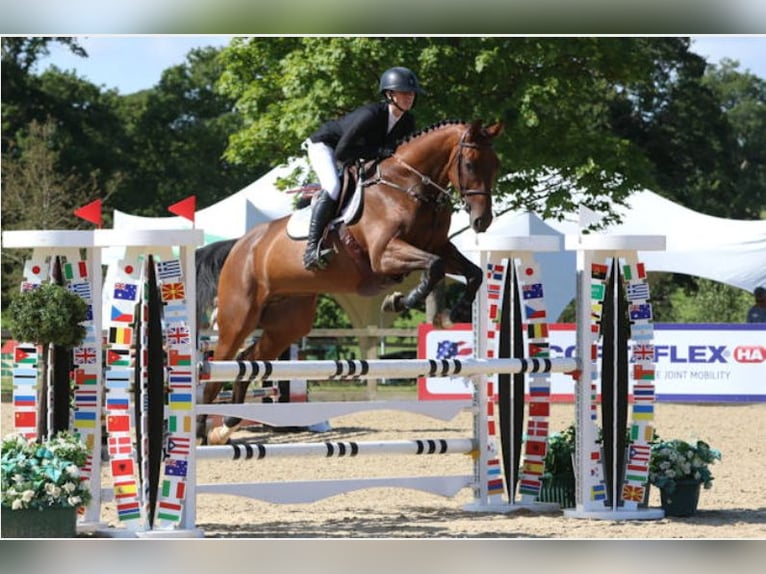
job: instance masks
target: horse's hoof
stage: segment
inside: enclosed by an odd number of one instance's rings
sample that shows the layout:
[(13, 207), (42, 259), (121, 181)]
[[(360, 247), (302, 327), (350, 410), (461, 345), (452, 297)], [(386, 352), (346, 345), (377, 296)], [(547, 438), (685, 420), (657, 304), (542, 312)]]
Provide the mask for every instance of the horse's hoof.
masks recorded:
[(231, 429), (221, 426), (222, 427), (217, 427), (210, 430), (207, 435), (207, 445), (223, 445), (228, 444), (231, 433)]
[(399, 312), (403, 310), (402, 303), (403, 298), (403, 294), (399, 292), (395, 292), (386, 296), (383, 301), (380, 309), (384, 312)]
[(450, 312), (447, 310), (443, 310), (434, 317), (432, 324), (435, 329), (451, 329), (454, 324), (450, 317)]

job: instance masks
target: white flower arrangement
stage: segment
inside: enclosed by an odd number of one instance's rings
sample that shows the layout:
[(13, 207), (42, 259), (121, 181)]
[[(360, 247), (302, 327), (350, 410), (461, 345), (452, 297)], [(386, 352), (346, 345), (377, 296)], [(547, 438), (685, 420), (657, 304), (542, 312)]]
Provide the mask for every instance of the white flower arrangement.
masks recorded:
[(67, 432), (61, 432), (49, 440), (40, 443), (30, 440), (19, 434), (11, 434), (2, 440), (2, 506), (15, 510), (26, 509), (38, 509), (85, 506), (90, 501), (91, 497), (87, 482), (81, 479), (81, 468), (86, 464), (89, 452), (78, 436)]
[(713, 477), (709, 466), (721, 458), (721, 453), (717, 450), (710, 447), (706, 442), (699, 440), (694, 444), (678, 439), (667, 441), (662, 441), (652, 445), (649, 473), (649, 482), (672, 494), (678, 481), (696, 481), (703, 485), (705, 489), (711, 489)]

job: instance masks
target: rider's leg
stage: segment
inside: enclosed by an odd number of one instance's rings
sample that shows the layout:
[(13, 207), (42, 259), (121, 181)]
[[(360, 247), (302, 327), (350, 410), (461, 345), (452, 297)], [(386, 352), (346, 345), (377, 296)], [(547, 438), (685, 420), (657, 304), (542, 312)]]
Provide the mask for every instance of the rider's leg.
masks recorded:
[(320, 240), (327, 225), (332, 219), (336, 210), (337, 202), (323, 189), (313, 204), (310, 224), (308, 234), (306, 250), (304, 254), (304, 267), (309, 270), (316, 269), (324, 269), (327, 265), (326, 256), (327, 252), (320, 252)]
[(325, 228), (333, 217), (337, 208), (337, 201), (340, 190), (340, 184), (333, 149), (322, 143), (315, 143), (308, 141), (306, 146), (309, 160), (323, 189), (313, 203), (306, 250), (304, 254), (304, 267), (309, 270), (325, 268), (327, 263), (324, 258), (328, 253), (320, 253), (320, 247), (319, 243)]

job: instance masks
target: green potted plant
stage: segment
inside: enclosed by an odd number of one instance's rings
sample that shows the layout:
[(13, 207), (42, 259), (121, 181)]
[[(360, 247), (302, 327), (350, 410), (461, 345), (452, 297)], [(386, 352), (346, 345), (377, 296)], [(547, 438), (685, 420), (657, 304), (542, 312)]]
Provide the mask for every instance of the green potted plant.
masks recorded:
[(544, 460), (544, 471), (541, 488), (538, 500), (542, 502), (558, 502), (561, 508), (571, 508), (575, 506), (576, 498), (573, 458), (575, 451), (575, 427), (573, 423), (563, 431), (550, 434), (547, 440), (547, 448)]
[(81, 479), (81, 471), (87, 460), (89, 451), (78, 436), (64, 431), (41, 443), (18, 434), (9, 435), (2, 440), (1, 474), (2, 500), (2, 538), (40, 537), (73, 537), (76, 533), (77, 508), (88, 504), (91, 498), (87, 482)]
[(710, 466), (716, 461), (721, 459), (721, 453), (702, 440), (693, 443), (678, 439), (667, 441), (660, 441), (652, 445), (649, 470), (649, 482), (660, 489), (662, 506), (667, 516), (690, 516), (696, 512), (699, 498), (700, 488), (711, 489), (713, 478)]

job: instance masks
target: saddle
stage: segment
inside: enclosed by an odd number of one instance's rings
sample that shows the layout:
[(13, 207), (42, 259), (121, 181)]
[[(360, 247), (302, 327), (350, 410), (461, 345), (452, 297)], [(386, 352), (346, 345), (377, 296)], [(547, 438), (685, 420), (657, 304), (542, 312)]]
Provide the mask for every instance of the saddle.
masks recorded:
[[(365, 168), (360, 163), (345, 167), (342, 173), (341, 188), (336, 215), (327, 226), (325, 235), (342, 224), (349, 225), (356, 223), (361, 216), (363, 208), (363, 188)], [(305, 240), (308, 236), (308, 230), (311, 217), (311, 205), (309, 201), (309, 204), (293, 212), (288, 221), (286, 230), (289, 237), (294, 240)], [(310, 189), (309, 197), (321, 191), (319, 186), (311, 185), (303, 189)]]

